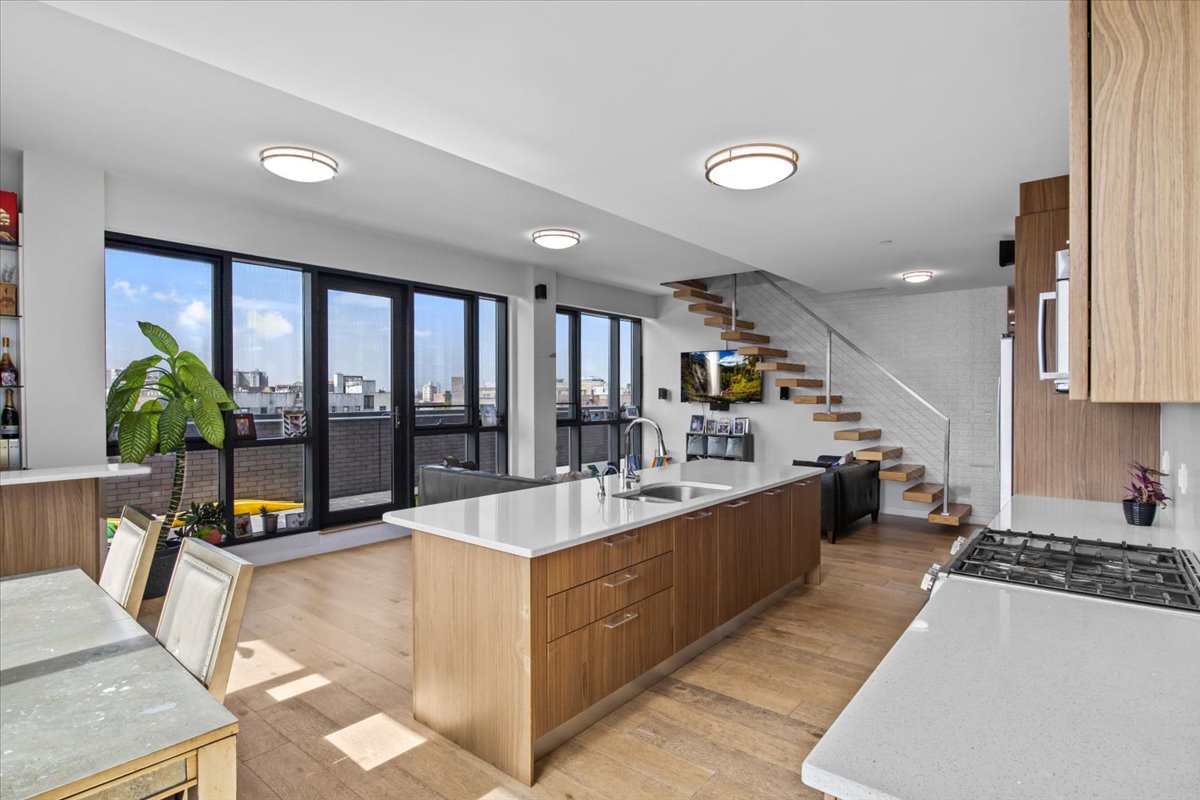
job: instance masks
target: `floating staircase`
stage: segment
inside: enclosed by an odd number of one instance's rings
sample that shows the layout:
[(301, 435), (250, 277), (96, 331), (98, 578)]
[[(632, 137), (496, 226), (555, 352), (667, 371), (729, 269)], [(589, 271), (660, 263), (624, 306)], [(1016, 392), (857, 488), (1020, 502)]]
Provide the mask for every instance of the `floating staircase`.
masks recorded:
[[(727, 304), (724, 296), (711, 292), (706, 281), (692, 279), (668, 282), (662, 285), (673, 289), (674, 298), (688, 302), (688, 311), (704, 315), (703, 325), (710, 328), (719, 328), (722, 342), (745, 343), (736, 350), (741, 355), (760, 358), (755, 368), (764, 373), (805, 373), (806, 364), (784, 361), (790, 356), (787, 350), (767, 346), (771, 341), (771, 336), (756, 332), (756, 323), (737, 316), (736, 279), (733, 303)], [(925, 516), (930, 523), (958, 527), (971, 515), (970, 504), (948, 502), (945, 485), (927, 482), (911, 483), (925, 476), (925, 465), (898, 462), (904, 448), (894, 445), (874, 445), (854, 450), (855, 459), (880, 463), (879, 479), (908, 484), (901, 494), (905, 501), (928, 504), (937, 503)], [(850, 410), (834, 410), (832, 406), (844, 404), (843, 395), (826, 393), (816, 394), (798, 393), (790, 397), (795, 405), (824, 405), (826, 410), (813, 412), (812, 419), (817, 422), (843, 423), (861, 421), (862, 412)], [(883, 430), (872, 427), (847, 427), (833, 430), (833, 440), (854, 441), (875, 441), (883, 438)], [(776, 388), (825, 390), (830, 376), (823, 378), (776, 377)], [(831, 349), (833, 336), (839, 334), (791, 296), (791, 301), (827, 327)], [(947, 418), (885, 371), (887, 376), (898, 383), (943, 419)], [(825, 353), (827, 373), (831, 364), (830, 348)], [(863, 352), (841, 337), (848, 344), (864, 356)]]

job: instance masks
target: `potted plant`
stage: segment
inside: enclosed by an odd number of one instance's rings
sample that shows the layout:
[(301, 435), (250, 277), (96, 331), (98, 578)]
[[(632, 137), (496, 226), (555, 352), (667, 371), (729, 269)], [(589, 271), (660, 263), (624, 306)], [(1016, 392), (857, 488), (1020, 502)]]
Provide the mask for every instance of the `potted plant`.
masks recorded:
[(1171, 499), (1164, 493), (1162, 484), (1158, 479), (1169, 474), (1133, 461), (1129, 466), (1132, 481), (1127, 490), (1129, 494), (1123, 501), (1123, 509), (1128, 525), (1148, 526), (1153, 523), (1158, 506), (1164, 507)]
[(170, 577), (181, 540), (175, 530), (184, 489), (187, 465), (186, 430), (191, 421), (203, 439), (215, 448), (222, 448), (225, 437), (224, 412), (236, 409), (228, 393), (198, 356), (188, 351), (181, 351), (174, 337), (162, 327), (140, 320), (139, 329), (159, 352), (133, 361), (123, 369), (111, 386), (106, 399), (106, 438), (117, 426), (117, 441), (121, 462), (140, 463), (154, 453), (174, 453), (174, 473), (171, 493), (147, 586), (146, 597), (162, 596)]
[(218, 545), (222, 543), (224, 537), (230, 535), (227, 523), (228, 516), (223, 506), (217, 501), (201, 504), (192, 503), (187, 511), (183, 512), (179, 517), (183, 522), (183, 535), (199, 538), (211, 544)]
[(264, 534), (273, 534), (277, 532), (278, 518), (276, 515), (270, 513), (266, 505), (262, 505), (259, 510), (262, 521), (263, 531)]

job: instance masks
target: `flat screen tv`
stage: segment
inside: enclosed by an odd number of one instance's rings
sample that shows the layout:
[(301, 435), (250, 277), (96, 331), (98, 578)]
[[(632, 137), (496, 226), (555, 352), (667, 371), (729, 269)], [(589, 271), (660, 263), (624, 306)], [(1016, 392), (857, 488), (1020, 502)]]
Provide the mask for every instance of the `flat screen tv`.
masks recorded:
[(686, 402), (762, 402), (762, 373), (756, 368), (759, 358), (755, 356), (742, 356), (733, 350), (686, 352), (681, 354), (681, 401)]

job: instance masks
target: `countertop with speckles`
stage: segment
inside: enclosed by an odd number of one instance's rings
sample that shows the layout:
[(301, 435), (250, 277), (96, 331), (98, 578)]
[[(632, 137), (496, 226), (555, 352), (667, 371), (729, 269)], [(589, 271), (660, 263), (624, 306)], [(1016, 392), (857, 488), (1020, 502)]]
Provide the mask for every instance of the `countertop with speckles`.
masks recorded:
[(1070, 800), (1200, 798), (1200, 614), (1020, 586), (954, 575), (942, 585), (805, 760), (801, 773), (806, 784), (843, 800)]
[(187, 740), (227, 729), (223, 736), (236, 731), (237, 719), (110, 597), (79, 569), (67, 569), (0, 579), (0, 799), (13, 800), (40, 795)]

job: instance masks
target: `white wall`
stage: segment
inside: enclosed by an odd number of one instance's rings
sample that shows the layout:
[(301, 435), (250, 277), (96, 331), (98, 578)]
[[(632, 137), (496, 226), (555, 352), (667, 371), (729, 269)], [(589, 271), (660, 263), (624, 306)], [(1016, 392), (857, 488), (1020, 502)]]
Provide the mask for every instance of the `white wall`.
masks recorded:
[[(510, 386), (509, 413), (510, 431), (510, 474), (526, 477), (537, 477), (555, 472), (556, 454), (555, 377), (556, 373), (555, 330), (555, 313), (557, 290), (561, 277), (548, 270), (530, 268), (522, 295), (510, 299)], [(544, 300), (534, 300), (534, 286), (539, 283), (547, 286), (548, 297)]]
[[(998, 493), (995, 409), (999, 359), (999, 337), (1005, 325), (1006, 300), (1004, 287), (906, 296), (879, 291), (821, 295), (786, 281), (781, 285), (952, 418), (951, 500), (972, 503), (975, 521), (988, 521), (998, 510)], [(943, 442), (941, 424), (935, 416), (845, 347), (835, 346), (833, 393), (845, 395), (845, 409), (863, 411), (862, 421), (836, 424), (812, 422), (814, 407), (781, 400), (773, 378), (764, 381), (764, 403), (733, 406), (729, 412), (707, 412), (707, 407), (679, 402), (679, 355), (681, 351), (722, 348), (718, 329), (704, 327), (701, 315), (689, 313), (684, 302), (664, 297), (658, 319), (644, 322), (645, 412), (664, 425), (674, 454), (683, 457), (684, 432), (692, 413), (750, 417), (758, 462), (785, 463), (822, 454), (843, 454), (860, 444), (832, 439), (834, 429), (872, 426), (884, 430), (884, 439), (860, 445), (897, 444), (905, 447), (904, 461), (926, 465), (926, 480), (941, 482)], [(803, 377), (824, 378), (824, 331), (773, 289), (742, 278), (739, 290), (739, 316), (757, 323), (756, 332), (772, 336), (771, 346), (789, 350), (789, 359), (809, 366)], [(882, 504), (885, 512), (924, 517), (926, 505), (901, 500), (902, 485), (885, 481)], [(710, 288), (730, 299), (729, 282), (724, 280)], [(656, 400), (658, 386), (670, 389), (671, 401)], [(824, 390), (792, 389), (792, 393), (822, 394)]]
[(1177, 526), (1187, 526), (1200, 529), (1200, 404), (1161, 404), (1161, 431), (1162, 463), (1169, 476), (1163, 480), (1166, 494), (1174, 500), (1160, 513), (1166, 521), (1172, 522)]
[(21, 411), (27, 437), (27, 464), (32, 468), (98, 464), (106, 462), (104, 422), (105, 377), (104, 316), (104, 175), (100, 170), (39, 152), (25, 151), (21, 163), (20, 203), (23, 211), (24, 279), (19, 291), (25, 327), (20, 366), (25, 386), (25, 406)]

